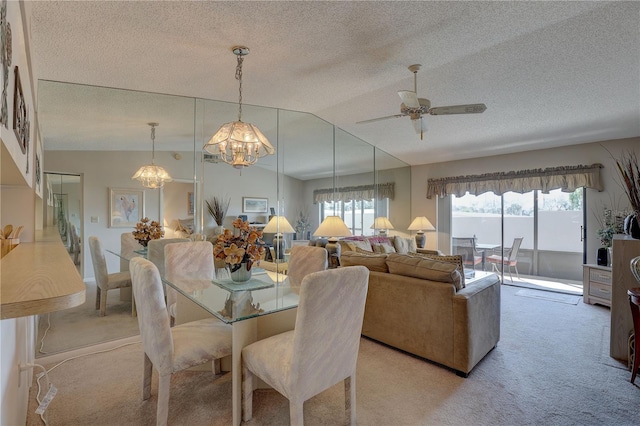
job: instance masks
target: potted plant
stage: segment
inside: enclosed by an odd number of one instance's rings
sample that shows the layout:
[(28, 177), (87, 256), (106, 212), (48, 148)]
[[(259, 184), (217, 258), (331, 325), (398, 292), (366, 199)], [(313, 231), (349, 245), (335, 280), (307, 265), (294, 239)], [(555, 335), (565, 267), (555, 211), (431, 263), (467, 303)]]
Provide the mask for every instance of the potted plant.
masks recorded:
[(217, 242), (213, 249), (215, 259), (224, 260), (229, 268), (231, 279), (238, 282), (247, 281), (251, 276), (251, 270), (253, 263), (259, 260), (265, 252), (264, 243), (262, 240), (262, 231), (250, 226), (249, 222), (238, 218), (232, 224), (237, 233), (229, 229), (225, 229), (224, 233), (218, 236)]
[(640, 239), (640, 168), (635, 152), (627, 151), (619, 159), (615, 159), (622, 181), (624, 189), (630, 204), (632, 210), (632, 214), (628, 215), (624, 222), (624, 232), (632, 237), (636, 239)]
[(135, 229), (132, 233), (134, 237), (139, 243), (141, 245), (146, 248), (150, 240), (159, 239), (164, 236), (164, 231), (162, 227), (158, 221), (151, 221), (146, 217), (140, 220), (136, 225)]
[(216, 234), (222, 234), (224, 231), (223, 224), (229, 208), (231, 200), (230, 197), (223, 198), (217, 196), (213, 196), (210, 201), (206, 200), (207, 207), (209, 213), (216, 223), (218, 227), (214, 232)]

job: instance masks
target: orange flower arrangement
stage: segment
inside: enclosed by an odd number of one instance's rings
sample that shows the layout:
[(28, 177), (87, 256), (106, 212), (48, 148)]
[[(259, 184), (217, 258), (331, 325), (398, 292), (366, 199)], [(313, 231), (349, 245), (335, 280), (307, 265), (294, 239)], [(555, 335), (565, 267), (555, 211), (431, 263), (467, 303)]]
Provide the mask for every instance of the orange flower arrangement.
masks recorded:
[(159, 239), (164, 235), (164, 231), (158, 221), (150, 221), (150, 219), (145, 217), (140, 220), (136, 225), (135, 229), (132, 233), (134, 237), (143, 247), (147, 247), (149, 241), (153, 239)]
[(238, 218), (232, 224), (234, 229), (240, 231), (237, 233), (229, 229), (225, 229), (224, 233), (218, 236), (217, 242), (214, 248), (214, 255), (216, 259), (224, 260), (229, 266), (231, 272), (238, 270), (241, 264), (246, 262), (249, 270), (254, 262), (259, 260), (265, 251), (264, 244), (262, 240), (262, 232), (251, 226), (248, 222)]

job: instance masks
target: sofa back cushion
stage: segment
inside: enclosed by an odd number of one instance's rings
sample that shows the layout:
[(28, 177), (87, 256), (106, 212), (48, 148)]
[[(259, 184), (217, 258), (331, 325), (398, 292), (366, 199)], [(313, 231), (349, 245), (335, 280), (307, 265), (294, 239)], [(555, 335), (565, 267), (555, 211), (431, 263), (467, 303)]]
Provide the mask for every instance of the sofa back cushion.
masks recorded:
[(416, 243), (414, 238), (404, 238), (397, 236), (394, 237), (393, 244), (396, 252), (402, 254), (406, 254), (409, 252), (416, 252), (417, 248)]
[(410, 251), (409, 255), (414, 256), (421, 256), (426, 258), (443, 262), (451, 263), (456, 264), (461, 277), (461, 288), (465, 288), (465, 278), (463, 266), (463, 255), (441, 255), (429, 253), (411, 253)]
[(387, 259), (387, 254), (367, 254), (349, 251), (350, 252), (343, 252), (340, 257), (340, 262), (341, 266), (366, 266), (370, 271), (383, 272), (388, 273), (389, 271), (386, 261)]
[(443, 262), (422, 257), (423, 256), (411, 256), (391, 253), (387, 257), (386, 263), (390, 273), (428, 280), (453, 284), (457, 290), (461, 290), (461, 277), (456, 264), (452, 263)]

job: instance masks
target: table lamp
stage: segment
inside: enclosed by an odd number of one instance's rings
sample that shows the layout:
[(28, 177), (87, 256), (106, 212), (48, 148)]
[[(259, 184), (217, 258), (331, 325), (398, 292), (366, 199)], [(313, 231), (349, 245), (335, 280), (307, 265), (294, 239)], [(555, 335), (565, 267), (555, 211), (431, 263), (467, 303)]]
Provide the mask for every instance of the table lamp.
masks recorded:
[(339, 216), (327, 216), (314, 233), (313, 236), (318, 237), (328, 237), (328, 242), (325, 248), (330, 256), (334, 254), (339, 257), (340, 255), (340, 247), (337, 242), (339, 237), (351, 236), (352, 234), (350, 230)]
[(387, 217), (376, 217), (374, 221), (374, 224), (369, 228), (372, 229), (378, 230), (379, 235), (382, 236), (387, 236), (387, 230), (390, 229), (394, 229), (393, 225), (391, 223)]
[(295, 231), (285, 216), (273, 216), (263, 230), (263, 233), (274, 233), (273, 244), (276, 254), (276, 259), (280, 260), (284, 259), (285, 243), (282, 233), (295, 233)]
[(426, 237), (423, 230), (431, 231), (436, 229), (426, 217), (422, 216), (423, 217), (416, 217), (413, 221), (408, 228), (408, 230), (416, 230), (417, 232), (416, 237), (415, 235), (416, 243), (418, 248), (424, 248)]

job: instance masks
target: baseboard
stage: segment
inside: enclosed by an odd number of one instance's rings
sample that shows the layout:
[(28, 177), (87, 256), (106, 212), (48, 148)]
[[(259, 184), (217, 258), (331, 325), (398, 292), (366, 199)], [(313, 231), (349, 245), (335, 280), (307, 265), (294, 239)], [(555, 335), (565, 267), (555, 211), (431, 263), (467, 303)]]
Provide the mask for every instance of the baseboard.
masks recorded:
[(37, 358), (33, 361), (38, 364), (43, 365), (55, 364), (68, 359), (87, 355), (102, 351), (107, 351), (118, 347), (124, 345), (135, 343), (141, 343), (141, 339), (140, 335), (129, 337), (93, 345), (54, 354), (43, 357)]

